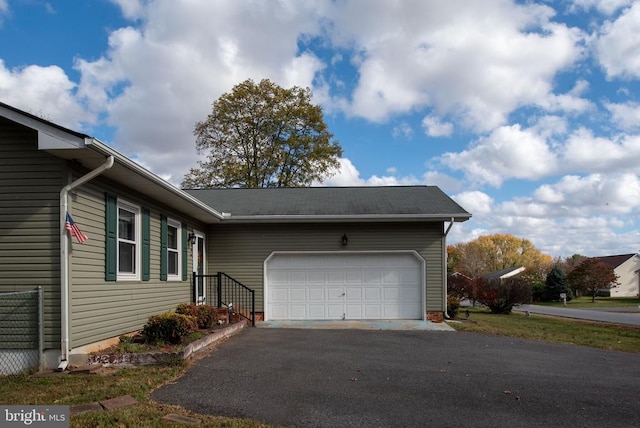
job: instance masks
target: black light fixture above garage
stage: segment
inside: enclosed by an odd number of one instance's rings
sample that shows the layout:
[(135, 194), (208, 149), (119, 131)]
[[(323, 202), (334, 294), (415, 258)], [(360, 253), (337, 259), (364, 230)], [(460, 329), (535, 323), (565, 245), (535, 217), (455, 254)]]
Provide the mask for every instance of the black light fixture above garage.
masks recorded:
[(346, 234), (343, 234), (342, 238), (341, 241), (342, 239), (342, 244), (343, 246), (347, 246), (348, 242), (348, 238)]
[(195, 245), (197, 239), (195, 233), (189, 233), (188, 238), (188, 240), (191, 245)]

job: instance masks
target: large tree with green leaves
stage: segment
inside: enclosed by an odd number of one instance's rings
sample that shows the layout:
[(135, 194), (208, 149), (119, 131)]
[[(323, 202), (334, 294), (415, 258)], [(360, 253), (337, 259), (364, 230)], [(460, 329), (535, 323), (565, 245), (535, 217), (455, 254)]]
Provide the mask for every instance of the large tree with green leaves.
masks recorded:
[(196, 137), (196, 148), (199, 154), (206, 154), (206, 160), (200, 162), (186, 174), (182, 183), (182, 188), (245, 187), (304, 187), (323, 180), (334, 174), (339, 166), (339, 158), (342, 154), (342, 148), (329, 131), (324, 120), (321, 107), (311, 104), (311, 90), (295, 86), (287, 90), (266, 79), (256, 83), (249, 79), (235, 86), (231, 92), (224, 94), (213, 103), (212, 111), (204, 121), (197, 123), (194, 133)]
[(585, 292), (592, 296), (592, 302), (595, 302), (595, 298), (599, 290), (604, 289), (608, 289), (617, 284), (618, 275), (617, 277), (612, 266), (605, 263), (596, 258), (586, 258), (568, 274), (567, 279), (570, 285), (573, 289)]

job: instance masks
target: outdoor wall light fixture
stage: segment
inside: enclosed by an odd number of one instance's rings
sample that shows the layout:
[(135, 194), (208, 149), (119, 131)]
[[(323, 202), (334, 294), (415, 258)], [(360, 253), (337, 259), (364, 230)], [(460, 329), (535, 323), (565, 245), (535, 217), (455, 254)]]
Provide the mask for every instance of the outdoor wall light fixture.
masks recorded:
[(348, 244), (348, 238), (346, 234), (345, 233), (342, 237), (342, 245), (345, 246)]
[(197, 237), (196, 237), (195, 233), (189, 233), (188, 238), (189, 243), (192, 245), (194, 245), (196, 242)]

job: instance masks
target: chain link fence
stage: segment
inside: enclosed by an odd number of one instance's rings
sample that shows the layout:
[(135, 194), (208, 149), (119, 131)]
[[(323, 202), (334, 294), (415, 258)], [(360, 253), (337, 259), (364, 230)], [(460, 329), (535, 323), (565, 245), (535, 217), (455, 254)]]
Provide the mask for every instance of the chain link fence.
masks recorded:
[(21, 292), (0, 293), (0, 375), (15, 375), (33, 369), (38, 369), (42, 360), (43, 342), (43, 318), (44, 308), (42, 288), (38, 286), (37, 290)]

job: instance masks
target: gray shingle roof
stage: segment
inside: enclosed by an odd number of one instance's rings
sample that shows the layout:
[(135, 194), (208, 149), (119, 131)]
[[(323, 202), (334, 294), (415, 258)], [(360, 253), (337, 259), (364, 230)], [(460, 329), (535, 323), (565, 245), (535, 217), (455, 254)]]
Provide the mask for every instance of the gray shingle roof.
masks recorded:
[(453, 217), (458, 221), (466, 221), (472, 216), (436, 186), (390, 186), (388, 187), (317, 187), (295, 188), (242, 188), (187, 190), (185, 191), (218, 211), (231, 214), (231, 218), (238, 217), (292, 216), (307, 217), (368, 217), (449, 219)]

